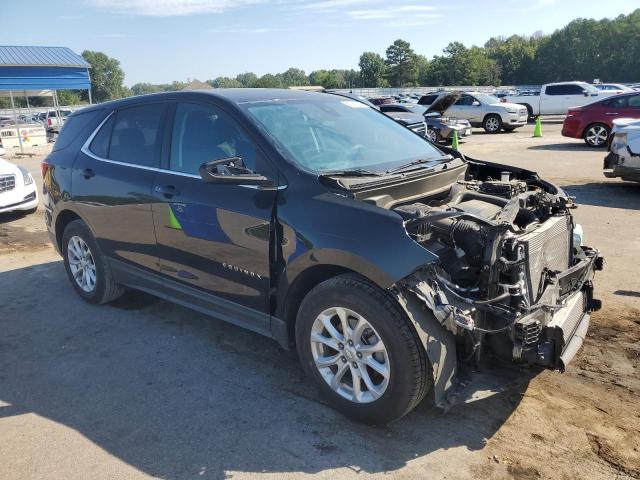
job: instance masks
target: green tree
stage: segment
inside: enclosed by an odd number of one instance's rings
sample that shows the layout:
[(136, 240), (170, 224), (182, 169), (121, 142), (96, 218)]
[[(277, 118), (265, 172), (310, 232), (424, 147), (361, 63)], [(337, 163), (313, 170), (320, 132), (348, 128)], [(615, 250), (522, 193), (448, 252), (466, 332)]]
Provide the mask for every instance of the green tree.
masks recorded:
[(265, 74), (256, 81), (255, 86), (259, 88), (281, 88), (282, 86), (281, 80), (276, 76), (272, 74)]
[(391, 86), (398, 87), (412, 86), (417, 83), (418, 69), (417, 57), (415, 53), (408, 42), (398, 38), (386, 51), (387, 76)]
[(112, 58), (101, 52), (85, 50), (82, 54), (83, 58), (91, 65), (90, 71), (92, 100), (98, 103), (130, 95), (131, 91), (123, 85), (124, 77), (124, 73), (118, 60)]
[(359, 64), (362, 80), (362, 87), (384, 87), (388, 85), (388, 83), (385, 77), (387, 67), (383, 58), (378, 53), (372, 52), (364, 52), (360, 57)]
[(288, 70), (278, 75), (282, 83), (283, 87), (296, 86), (304, 86), (309, 85), (309, 80), (306, 74), (303, 70), (296, 68), (289, 68)]
[(417, 85), (427, 85), (427, 80), (429, 72), (429, 62), (427, 58), (423, 55), (416, 55), (417, 73)]
[(59, 104), (64, 106), (68, 106), (79, 105), (84, 103), (81, 99), (81, 91), (77, 90), (59, 90), (57, 92)]
[(131, 88), (132, 93), (135, 95), (142, 95), (161, 92), (166, 91), (162, 85), (156, 85), (149, 83), (135, 83)]
[(216, 79), (206, 81), (215, 88), (239, 88), (243, 87), (243, 84), (235, 78), (223, 77), (217, 77)]
[(514, 35), (507, 38), (491, 38), (485, 44), (485, 49), (489, 58), (495, 60), (500, 70), (500, 77), (502, 84), (515, 85), (531, 82), (531, 78), (535, 76), (534, 63), (536, 52), (542, 40), (541, 38), (532, 36), (528, 37)]
[(444, 56), (435, 56), (430, 63), (424, 75), (427, 84), (435, 86), (448, 85), (500, 85), (500, 70), (496, 61), (488, 57), (485, 49), (475, 46), (468, 48), (459, 42), (452, 42), (443, 50)]
[(241, 83), (243, 87), (247, 87), (248, 88), (253, 87), (257, 84), (258, 78), (256, 74), (252, 72), (245, 72), (247, 73), (243, 73), (236, 76), (236, 80)]

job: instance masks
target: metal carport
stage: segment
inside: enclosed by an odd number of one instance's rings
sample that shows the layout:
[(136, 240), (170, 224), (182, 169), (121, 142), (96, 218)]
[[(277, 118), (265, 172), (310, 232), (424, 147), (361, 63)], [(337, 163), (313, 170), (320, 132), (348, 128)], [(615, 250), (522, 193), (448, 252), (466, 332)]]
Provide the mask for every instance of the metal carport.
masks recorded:
[[(28, 101), (28, 95), (38, 91), (50, 91), (53, 98), (54, 107), (59, 114), (59, 106), (56, 90), (88, 90), (89, 102), (92, 103), (91, 94), (91, 85), (89, 73), (90, 64), (81, 56), (75, 53), (71, 49), (64, 47), (18, 46), (0, 46), (0, 95), (8, 91), (14, 115), (17, 122), (14, 99), (14, 91), (24, 94)], [(22, 153), (22, 142), (20, 144)]]

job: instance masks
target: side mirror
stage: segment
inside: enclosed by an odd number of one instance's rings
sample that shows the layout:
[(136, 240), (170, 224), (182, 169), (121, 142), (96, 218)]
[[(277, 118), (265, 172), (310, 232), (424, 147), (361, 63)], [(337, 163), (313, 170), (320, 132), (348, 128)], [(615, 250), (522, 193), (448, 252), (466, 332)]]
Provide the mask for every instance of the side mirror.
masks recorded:
[(253, 185), (266, 187), (273, 186), (273, 182), (263, 175), (257, 174), (245, 167), (241, 157), (230, 157), (203, 163), (199, 168), (199, 173), (202, 179), (206, 183), (212, 183), (242, 185)]
[(481, 105), (479, 101), (475, 100), (472, 102), (472, 106), (479, 106)]
[(583, 93), (585, 97), (589, 97), (590, 96), (590, 92), (586, 90), (584, 90)]

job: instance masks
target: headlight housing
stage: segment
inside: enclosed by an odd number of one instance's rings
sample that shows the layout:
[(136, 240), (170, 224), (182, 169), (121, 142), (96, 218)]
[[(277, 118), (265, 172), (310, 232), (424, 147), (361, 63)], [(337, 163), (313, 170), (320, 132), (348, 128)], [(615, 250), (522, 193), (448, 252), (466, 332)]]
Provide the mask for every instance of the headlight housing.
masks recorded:
[(513, 107), (505, 107), (507, 112), (507, 113), (514, 114), (518, 113), (518, 112), (517, 108)]
[(584, 246), (584, 233), (583, 228), (581, 224), (575, 224), (575, 225), (573, 229), (573, 242), (574, 246)]
[(32, 184), (34, 180), (32, 176), (26, 168), (22, 166), (18, 166), (22, 174), (25, 186)]

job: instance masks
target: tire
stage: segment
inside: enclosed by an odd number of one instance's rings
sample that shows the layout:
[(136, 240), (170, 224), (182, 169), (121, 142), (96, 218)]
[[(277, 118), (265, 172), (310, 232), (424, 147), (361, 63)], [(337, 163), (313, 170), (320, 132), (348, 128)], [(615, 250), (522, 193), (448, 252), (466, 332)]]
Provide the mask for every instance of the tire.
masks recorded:
[[(312, 378), (326, 402), (349, 418), (369, 424), (385, 424), (401, 418), (421, 402), (432, 385), (432, 375), (425, 351), (407, 317), (388, 294), (364, 280), (352, 275), (342, 275), (325, 281), (310, 291), (304, 299), (298, 312), (296, 324), (296, 341), (299, 358), (308, 376)], [(320, 320), (322, 314), (333, 325), (334, 337), (325, 329), (319, 333), (326, 323)], [(353, 334), (345, 336), (340, 316), (340, 310), (350, 324), (347, 330)], [(345, 371), (335, 389), (329, 383), (336, 378), (342, 367)], [(317, 360), (336, 359), (324, 368), (317, 366)], [(356, 394), (354, 378), (359, 378), (360, 399)], [(367, 324), (367, 328), (357, 328), (361, 319)], [(364, 350), (381, 349), (385, 352), (368, 353)], [(325, 345), (328, 340), (335, 348)], [(349, 343), (349, 337), (354, 341), (353, 347)], [(386, 377), (379, 372), (388, 372)], [(375, 371), (370, 365), (376, 366)]]
[(586, 128), (584, 133), (583, 138), (586, 144), (590, 147), (594, 148), (598, 148), (606, 145), (610, 130), (608, 126), (600, 123), (595, 123)]
[(428, 140), (432, 143), (434, 144), (438, 144), (441, 139), (439, 132), (432, 128), (427, 128), (426, 135), (425, 135)]
[(483, 123), (483, 127), (486, 133), (493, 134), (499, 133), (502, 127), (502, 121), (500, 116), (496, 114), (489, 114), (484, 118)]
[[(106, 257), (102, 252), (89, 229), (82, 220), (74, 220), (67, 225), (62, 236), (62, 252), (65, 268), (70, 281), (78, 295), (90, 304), (103, 304), (117, 299), (124, 293), (125, 289), (117, 284), (114, 279), (111, 268)], [(74, 265), (78, 265), (75, 261), (79, 260), (85, 263), (78, 268), (86, 272), (82, 275), (77, 272), (78, 266), (72, 266), (71, 259), (74, 258)], [(93, 268), (93, 283), (89, 273)], [(76, 269), (76, 276), (72, 271)], [(78, 281), (75, 276), (81, 277)]]

